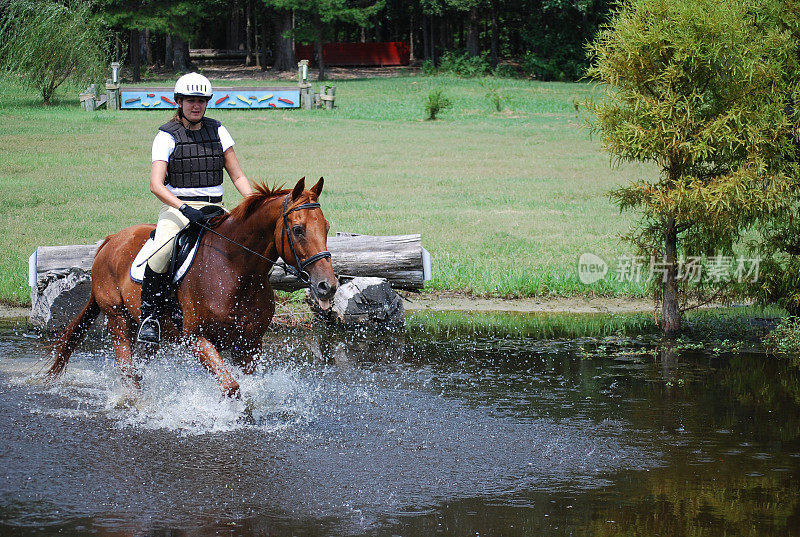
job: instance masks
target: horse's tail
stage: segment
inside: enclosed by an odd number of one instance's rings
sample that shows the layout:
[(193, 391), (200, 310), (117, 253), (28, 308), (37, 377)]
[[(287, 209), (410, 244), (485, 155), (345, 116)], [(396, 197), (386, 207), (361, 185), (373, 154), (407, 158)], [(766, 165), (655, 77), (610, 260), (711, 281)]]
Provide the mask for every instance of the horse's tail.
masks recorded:
[[(52, 347), (52, 353), (54, 357), (54, 361), (47, 373), (48, 377), (54, 379), (61, 375), (66, 368), (70, 357), (73, 352), (84, 339), (90, 327), (101, 311), (99, 306), (92, 291), (86, 304), (81, 311), (63, 331)], [(109, 237), (97, 248), (98, 252), (108, 243)]]
[(54, 361), (48, 371), (47, 376), (54, 379), (61, 375), (67, 366), (70, 356), (77, 347), (83, 340), (92, 324), (101, 312), (100, 308), (96, 301), (92, 292), (86, 305), (61, 334), (53, 346)]

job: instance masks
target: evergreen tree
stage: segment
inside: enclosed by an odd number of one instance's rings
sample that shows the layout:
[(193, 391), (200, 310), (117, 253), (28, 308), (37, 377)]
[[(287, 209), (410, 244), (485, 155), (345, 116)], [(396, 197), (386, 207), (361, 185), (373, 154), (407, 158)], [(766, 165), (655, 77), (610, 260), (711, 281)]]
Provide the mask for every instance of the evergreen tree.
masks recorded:
[(663, 268), (663, 279), (656, 287), (662, 301), (662, 327), (669, 335), (681, 329), (680, 303), (684, 297), (677, 275), (679, 256), (733, 254), (733, 246), (748, 227), (776, 215), (784, 214), (797, 193), (798, 179), (787, 164), (797, 160), (797, 112), (787, 112), (786, 96), (792, 93), (791, 81), (796, 78), (797, 40), (774, 22), (773, 15), (762, 0), (624, 0), (591, 46), (592, 64), (589, 74), (605, 87), (605, 98), (588, 104), (595, 116), (593, 128), (615, 161), (653, 162), (660, 172), (656, 179), (643, 178), (613, 191), (612, 198), (622, 210), (638, 211), (641, 220), (626, 237)]

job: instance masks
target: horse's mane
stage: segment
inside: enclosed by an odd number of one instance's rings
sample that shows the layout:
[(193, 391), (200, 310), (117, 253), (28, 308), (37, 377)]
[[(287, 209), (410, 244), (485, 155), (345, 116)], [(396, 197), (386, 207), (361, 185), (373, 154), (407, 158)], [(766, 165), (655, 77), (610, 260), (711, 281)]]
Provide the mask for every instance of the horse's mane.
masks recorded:
[(254, 184), (254, 192), (250, 195), (243, 199), (241, 203), (234, 208), (227, 214), (219, 218), (215, 223), (220, 223), (228, 218), (234, 218), (238, 220), (246, 220), (256, 212), (266, 203), (277, 196), (284, 195), (292, 191), (283, 188), (283, 185), (271, 187), (262, 182)]

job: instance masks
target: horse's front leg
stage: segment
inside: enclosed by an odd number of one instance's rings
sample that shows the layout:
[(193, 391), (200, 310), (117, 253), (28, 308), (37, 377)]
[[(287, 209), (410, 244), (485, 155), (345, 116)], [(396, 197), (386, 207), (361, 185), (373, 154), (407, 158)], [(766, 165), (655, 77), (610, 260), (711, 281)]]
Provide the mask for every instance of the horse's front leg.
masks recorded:
[(224, 365), (223, 361), (219, 353), (212, 343), (206, 338), (202, 336), (193, 336), (191, 344), (192, 350), (206, 368), (216, 376), (220, 387), (224, 394), (231, 397), (240, 397), (239, 385)]

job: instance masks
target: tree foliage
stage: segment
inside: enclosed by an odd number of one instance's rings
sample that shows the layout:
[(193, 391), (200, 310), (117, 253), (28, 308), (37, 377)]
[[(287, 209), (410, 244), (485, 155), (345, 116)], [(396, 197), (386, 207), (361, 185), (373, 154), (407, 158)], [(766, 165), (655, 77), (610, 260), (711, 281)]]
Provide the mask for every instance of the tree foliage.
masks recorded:
[(69, 78), (77, 84), (101, 80), (108, 66), (107, 48), (108, 44), (107, 32), (92, 15), (89, 5), (78, 1), (63, 4), (51, 1), (11, 0), (3, 3), (2, 17), (0, 21), (0, 68), (6, 74), (16, 75), (31, 87), (39, 91), (45, 104), (49, 104), (56, 89)]
[[(761, 257), (761, 278), (750, 290), (759, 302), (782, 305), (791, 315), (800, 316), (800, 201), (796, 191), (790, 197), (791, 202), (787, 210), (775, 214), (761, 226), (758, 239), (751, 242), (752, 252)], [(773, 10), (769, 14), (769, 18), (779, 28), (796, 42), (800, 44), (800, 4), (793, 0), (774, 0), (767, 5)], [(795, 71), (788, 76), (786, 104), (785, 112), (796, 119), (800, 108), (800, 77)], [(788, 164), (791, 172), (798, 174), (797, 168), (798, 164), (796, 160)], [(795, 146), (800, 145), (800, 131), (796, 131)]]
[(296, 16), (300, 16), (295, 31), (295, 38), (301, 41), (314, 42), (316, 59), (319, 69), (319, 80), (325, 80), (325, 68), (322, 53), (322, 46), (325, 40), (330, 39), (334, 25), (341, 23), (362, 27), (367, 26), (371, 21), (385, 6), (385, 0), (264, 0), (267, 5), (279, 10), (293, 10)]
[(108, 27), (130, 30), (135, 29), (148, 29), (158, 33), (177, 35), (187, 40), (194, 37), (199, 22), (211, 7), (211, 2), (186, 0), (165, 2), (159, 2), (152, 0), (94, 0), (97, 10), (97, 17)]
[[(797, 42), (775, 19), (775, 13), (763, 1), (719, 0), (624, 0), (589, 49), (593, 62), (588, 74), (604, 86), (604, 98), (588, 104), (595, 117), (591, 126), (615, 161), (653, 162), (661, 172), (656, 180), (642, 179), (615, 190), (611, 196), (621, 209), (639, 212), (641, 219), (627, 237), (644, 253), (674, 265), (676, 255), (713, 255), (719, 252), (732, 253), (734, 245), (748, 227), (785, 213), (796, 194), (798, 182), (793, 164), (797, 159), (797, 113), (787, 105), (796, 94)], [(665, 301), (669, 290), (666, 282), (663, 289)]]
[(478, 58), (494, 69), (502, 65), (504, 74), (516, 73), (544, 80), (574, 80), (582, 77), (588, 64), (583, 46), (607, 18), (612, 0), (378, 0), (180, 0), (169, 2), (155, 2), (151, 0), (93, 0), (97, 15), (124, 40), (137, 39), (129, 31), (149, 30), (151, 51), (157, 54), (155, 61), (161, 64), (167, 35), (191, 42), (192, 48), (203, 48), (252, 51), (253, 43), (258, 42), (261, 49), (274, 53), (272, 60), (278, 68), (284, 70), (295, 67), (293, 43), (351, 42), (402, 41), (410, 44), (413, 58), (427, 61), (436, 68), (444, 58)]
[(542, 80), (577, 80), (583, 77), (588, 67), (588, 62), (585, 52), (585, 44), (593, 38), (609, 14), (612, 0), (542, 0), (538, 2), (531, 2), (529, 9), (521, 8), (519, 12), (523, 15), (523, 25), (519, 30), (526, 49), (522, 59), (523, 71)]

